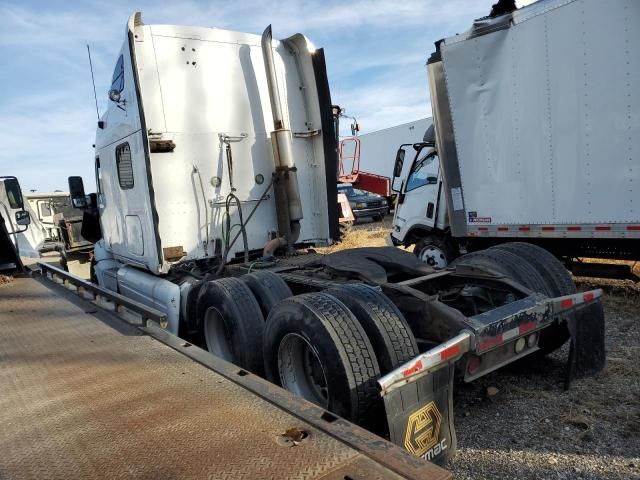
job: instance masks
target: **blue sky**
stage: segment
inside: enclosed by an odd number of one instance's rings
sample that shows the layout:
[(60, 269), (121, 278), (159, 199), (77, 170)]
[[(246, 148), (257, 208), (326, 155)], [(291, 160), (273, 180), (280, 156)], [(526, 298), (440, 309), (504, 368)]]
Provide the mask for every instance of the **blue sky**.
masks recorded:
[(108, 2), (78, 1), (0, 1), (0, 86), (0, 175), (16, 175), (25, 190), (67, 189), (66, 178), (70, 175), (82, 175), (89, 190), (93, 187), (93, 150), (96, 116), (86, 49), (87, 42), (91, 46), (100, 113), (105, 110), (112, 69), (124, 38), (126, 22), (133, 10), (142, 11), (144, 23), (182, 24), (223, 28), (260, 34), (270, 22), (277, 39), (299, 32), (306, 34), (317, 47), (324, 47), (333, 102), (347, 108), (347, 114), (358, 117), (363, 133), (414, 120), (430, 115), (425, 63), (435, 40), (467, 30), (474, 19), (489, 13), (493, 0), (406, 0), (399, 2), (373, 0), (337, 1), (194, 1), (169, 2), (156, 0), (132, 2), (113, 0)]

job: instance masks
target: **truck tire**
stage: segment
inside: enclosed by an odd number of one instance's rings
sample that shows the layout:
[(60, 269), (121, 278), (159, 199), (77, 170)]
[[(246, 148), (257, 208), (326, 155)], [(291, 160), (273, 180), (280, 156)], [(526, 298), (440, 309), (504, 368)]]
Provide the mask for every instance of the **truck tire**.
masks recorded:
[[(548, 252), (544, 251), (545, 255), (536, 253), (536, 258), (545, 262), (537, 265), (531, 261), (531, 255), (525, 257), (511, 247), (502, 249), (497, 246), (489, 249), (471, 253), (457, 259), (452, 265), (460, 264), (486, 266), (500, 272), (533, 291), (550, 296), (557, 296), (556, 290), (562, 286), (568, 289), (571, 284), (575, 293), (575, 286), (568, 273), (555, 257)], [(569, 338), (569, 331), (564, 323), (557, 322), (542, 330), (538, 344), (541, 354), (546, 355), (560, 348)], [(555, 288), (550, 290), (549, 278), (554, 284)], [(541, 268), (550, 269), (546, 274), (542, 274)], [(556, 262), (564, 272), (558, 269), (554, 262)], [(554, 275), (558, 275), (558, 280), (554, 282)]]
[(446, 268), (455, 257), (454, 250), (450, 243), (447, 239), (440, 236), (430, 235), (418, 240), (415, 245), (413, 252), (419, 260), (434, 268), (441, 269)]
[(245, 369), (259, 375), (263, 374), (262, 341), (264, 329), (264, 319), (258, 303), (248, 286), (238, 278), (224, 278), (206, 282), (198, 294), (196, 305), (196, 313), (198, 321), (201, 326), (208, 351)]
[(561, 296), (576, 293), (577, 291), (575, 284), (569, 272), (557, 258), (545, 249), (536, 245), (524, 242), (510, 242), (491, 247), (491, 250), (501, 250), (510, 252), (519, 256), (528, 262), (532, 267), (536, 268), (544, 280), (547, 287), (546, 291), (540, 292), (552, 296)]
[(375, 383), (380, 371), (372, 345), (355, 317), (344, 304), (326, 293), (307, 293), (286, 299), (274, 307), (267, 320), (264, 337), (264, 357), (266, 378), (276, 384), (351, 421), (366, 427), (377, 424), (383, 416), (382, 405)]
[(282, 300), (293, 295), (291, 290), (284, 280), (278, 275), (270, 271), (260, 271), (247, 274), (239, 278), (249, 287), (259, 304), (264, 318), (266, 318), (273, 307)]
[(415, 338), (402, 314), (391, 300), (383, 294), (370, 286), (362, 284), (347, 284), (329, 289), (324, 292), (340, 300), (356, 317), (372, 344), (381, 370), (381, 374), (385, 375), (402, 364), (414, 358), (419, 352)]
[[(526, 242), (510, 242), (490, 248), (497, 250), (508, 251), (519, 256), (537, 270), (544, 279), (546, 288), (538, 291), (552, 297), (562, 296), (576, 293), (577, 289), (570, 273), (555, 256), (543, 248)], [(551, 353), (563, 346), (569, 338), (569, 331), (564, 323), (557, 322), (541, 332), (539, 343), (540, 350), (543, 355)], [(596, 305), (592, 307), (587, 307), (584, 314), (603, 315), (602, 305)]]
[(503, 274), (527, 288), (536, 292), (547, 294), (546, 289), (547, 286), (544, 279), (535, 267), (518, 255), (505, 250), (493, 249), (487, 249), (468, 254), (455, 260), (452, 265), (470, 265), (486, 266), (495, 270)]

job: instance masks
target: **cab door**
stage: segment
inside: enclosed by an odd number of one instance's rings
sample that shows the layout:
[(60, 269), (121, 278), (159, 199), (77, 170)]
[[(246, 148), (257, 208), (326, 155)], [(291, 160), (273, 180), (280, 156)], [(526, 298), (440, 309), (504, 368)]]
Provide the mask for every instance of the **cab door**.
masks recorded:
[(439, 173), (439, 161), (436, 152), (431, 146), (423, 145), (417, 152), (406, 179), (402, 186), (398, 201), (396, 216), (402, 239), (411, 228), (416, 226), (425, 227), (429, 229), (435, 228), (437, 216), (437, 205), (441, 181)]

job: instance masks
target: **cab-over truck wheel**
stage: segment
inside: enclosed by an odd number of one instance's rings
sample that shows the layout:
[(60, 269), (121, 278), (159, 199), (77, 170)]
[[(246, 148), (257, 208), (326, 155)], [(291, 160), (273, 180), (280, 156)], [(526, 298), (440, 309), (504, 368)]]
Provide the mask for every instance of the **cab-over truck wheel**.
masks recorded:
[(447, 267), (454, 259), (456, 255), (455, 250), (450, 239), (445, 236), (440, 235), (430, 234), (418, 239), (415, 244), (413, 252), (419, 260), (436, 269), (442, 269)]

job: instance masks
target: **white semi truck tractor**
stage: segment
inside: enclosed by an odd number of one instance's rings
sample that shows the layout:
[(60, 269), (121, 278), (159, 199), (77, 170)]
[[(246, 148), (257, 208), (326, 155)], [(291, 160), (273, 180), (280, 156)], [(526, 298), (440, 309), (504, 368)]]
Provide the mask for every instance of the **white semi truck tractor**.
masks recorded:
[(81, 177), (69, 178), (73, 206), (85, 209), (83, 236), (96, 243), (91, 278), (101, 287), (166, 314), (165, 330), (186, 340), (193, 350), (201, 347), (239, 367), (238, 375), (258, 375), (324, 408), (323, 421), (334, 422), (341, 416), (393, 441), (418, 456), (441, 464), (454, 453), (456, 444), (451, 404), (455, 369), (469, 382), (520, 358), (552, 351), (571, 338), (571, 373), (596, 372), (604, 363), (603, 319), (598, 290), (578, 293), (567, 271), (551, 255), (531, 262), (531, 249), (489, 252), (445, 271), (436, 271), (407, 252), (391, 247), (351, 249), (324, 256), (307, 250), (339, 240), (336, 182), (338, 173), (337, 140), (323, 52), (300, 34), (275, 42), (268, 27), (261, 36), (208, 28), (144, 24), (139, 12), (131, 16), (109, 89), (109, 107), (98, 123), (95, 155), (96, 195), (85, 195)]
[(640, 190), (640, 105), (636, 100), (640, 95), (638, 48), (640, 44), (640, 4), (631, 0), (604, 2), (592, 0), (543, 0), (499, 17), (478, 19), (468, 32), (436, 42), (436, 50), (427, 63), (434, 129), (427, 129), (423, 142), (402, 146), (397, 156), (394, 185), (399, 192), (391, 236), (395, 245), (414, 245), (416, 255), (433, 267), (444, 268), (459, 255), (495, 246), (501, 251), (514, 251), (517, 241), (539, 246), (561, 259), (576, 273), (596, 276), (635, 277), (627, 265), (577, 262), (582, 257), (640, 261), (640, 209), (637, 201)]

